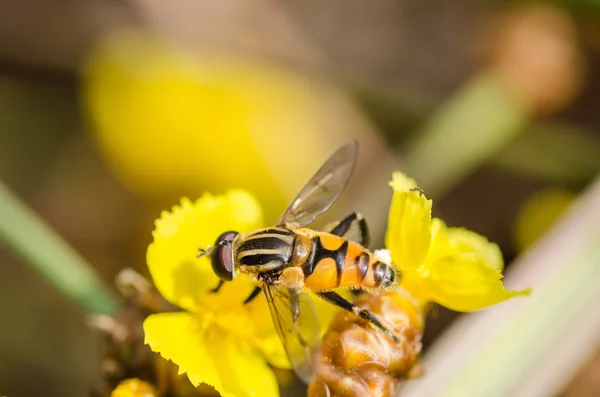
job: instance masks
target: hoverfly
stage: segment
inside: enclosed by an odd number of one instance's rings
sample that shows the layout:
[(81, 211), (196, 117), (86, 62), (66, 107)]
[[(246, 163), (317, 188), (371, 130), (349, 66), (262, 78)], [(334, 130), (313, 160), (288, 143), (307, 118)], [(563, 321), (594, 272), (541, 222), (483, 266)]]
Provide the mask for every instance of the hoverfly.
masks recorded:
[(366, 222), (360, 214), (353, 213), (337, 223), (327, 231), (317, 231), (305, 227), (310, 224), (336, 201), (346, 186), (355, 167), (357, 155), (357, 141), (352, 141), (339, 149), (326, 161), (295, 198), (274, 226), (241, 234), (234, 231), (226, 231), (218, 237), (214, 246), (202, 251), (199, 256), (210, 255), (213, 269), (221, 280), (215, 291), (225, 282), (233, 280), (238, 272), (247, 274), (259, 285), (244, 302), (248, 303), (264, 290), (275, 327), (296, 374), (308, 384), (313, 378), (320, 353), (320, 331), (316, 311), (310, 297), (303, 289), (312, 291), (319, 297), (350, 312), (355, 313), (380, 329), (397, 343), (399, 339), (384, 326), (370, 311), (361, 309), (332, 290), (340, 287), (351, 288), (360, 288), (370, 291), (382, 290), (397, 284), (399, 274), (393, 266), (380, 260), (366, 248), (369, 242), (369, 235)]

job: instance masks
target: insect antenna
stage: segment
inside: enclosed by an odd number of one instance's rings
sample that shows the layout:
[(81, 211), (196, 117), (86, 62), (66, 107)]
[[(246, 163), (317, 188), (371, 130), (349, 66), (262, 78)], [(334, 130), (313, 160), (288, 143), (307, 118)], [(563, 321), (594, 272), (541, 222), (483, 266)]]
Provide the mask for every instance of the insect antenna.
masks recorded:
[(203, 257), (205, 256), (209, 256), (211, 253), (214, 247), (210, 246), (205, 249), (206, 248), (198, 248), (199, 253), (198, 253), (197, 257), (198, 259)]
[[(209, 246), (206, 248), (198, 248), (199, 254), (198, 252), (197, 259), (201, 258), (205, 256), (210, 256), (215, 247), (213, 246)], [(230, 246), (232, 245), (232, 242), (227, 240), (223, 240), (218, 242), (216, 245), (219, 246), (223, 245)]]

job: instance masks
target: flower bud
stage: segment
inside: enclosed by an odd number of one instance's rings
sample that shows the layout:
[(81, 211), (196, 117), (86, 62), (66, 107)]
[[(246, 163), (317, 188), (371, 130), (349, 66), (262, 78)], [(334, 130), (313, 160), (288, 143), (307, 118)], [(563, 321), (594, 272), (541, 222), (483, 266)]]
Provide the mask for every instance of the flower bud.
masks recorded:
[(323, 341), (321, 361), (316, 380), (309, 386), (308, 397), (341, 396), (392, 396), (400, 380), (408, 377), (411, 369), (417, 361), (421, 348), (421, 339), (423, 330), (424, 308), (413, 300), (405, 290), (399, 289), (394, 291), (360, 295), (354, 302), (360, 307), (372, 311), (384, 325), (399, 338), (401, 342), (395, 342), (372, 324), (352, 313), (342, 312), (335, 317)]

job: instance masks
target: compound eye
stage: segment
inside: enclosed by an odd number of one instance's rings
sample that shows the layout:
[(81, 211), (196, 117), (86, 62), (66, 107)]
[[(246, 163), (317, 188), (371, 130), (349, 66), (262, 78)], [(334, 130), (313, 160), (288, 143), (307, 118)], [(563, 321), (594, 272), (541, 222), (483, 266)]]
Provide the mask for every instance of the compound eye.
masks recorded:
[(220, 279), (224, 281), (231, 281), (235, 278), (234, 265), (233, 242), (238, 233), (229, 231), (222, 234), (217, 238), (215, 245), (211, 254), (211, 261), (213, 270)]

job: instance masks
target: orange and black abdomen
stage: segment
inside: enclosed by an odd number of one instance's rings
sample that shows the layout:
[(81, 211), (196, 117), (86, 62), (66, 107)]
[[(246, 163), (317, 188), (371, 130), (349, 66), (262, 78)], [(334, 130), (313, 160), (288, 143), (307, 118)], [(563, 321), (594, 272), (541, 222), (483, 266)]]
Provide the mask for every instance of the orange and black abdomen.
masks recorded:
[(376, 259), (373, 254), (357, 243), (345, 240), (340, 237), (325, 232), (313, 232), (311, 240), (312, 244), (311, 251), (307, 261), (303, 264), (305, 278), (304, 282), (306, 288), (316, 291), (328, 291), (339, 287), (375, 289), (388, 287), (395, 282), (396, 273), (391, 266)]

